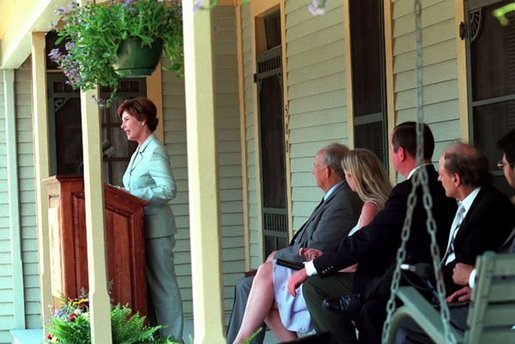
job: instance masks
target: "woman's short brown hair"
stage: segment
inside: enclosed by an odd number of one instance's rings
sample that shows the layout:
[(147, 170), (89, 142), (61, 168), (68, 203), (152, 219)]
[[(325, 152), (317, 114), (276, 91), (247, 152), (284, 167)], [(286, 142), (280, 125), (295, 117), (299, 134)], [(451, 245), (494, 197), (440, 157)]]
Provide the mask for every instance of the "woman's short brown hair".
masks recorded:
[(122, 118), (122, 116), (125, 111), (129, 113), (130, 115), (135, 117), (139, 121), (146, 121), (147, 127), (153, 132), (157, 127), (159, 120), (157, 117), (157, 110), (155, 105), (152, 101), (147, 98), (143, 97), (134, 98), (125, 100), (117, 109), (117, 113), (118, 117)]

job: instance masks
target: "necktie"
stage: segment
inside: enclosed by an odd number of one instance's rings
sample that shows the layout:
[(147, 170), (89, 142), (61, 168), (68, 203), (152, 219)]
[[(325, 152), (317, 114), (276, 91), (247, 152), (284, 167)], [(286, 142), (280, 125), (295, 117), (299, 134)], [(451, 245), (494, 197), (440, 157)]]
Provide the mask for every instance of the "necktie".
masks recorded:
[(512, 231), (501, 247), (500, 252), (501, 253), (515, 253), (515, 228), (513, 228)]
[(324, 197), (322, 197), (321, 201), (319, 203), (315, 208), (313, 212), (314, 214), (315, 212), (324, 202)]
[(465, 210), (464, 206), (461, 203), (458, 208), (452, 225), (452, 229), (449, 240), (449, 244), (447, 248), (446, 253), (442, 261), (444, 266), (451, 262), (455, 260), (454, 240), (455, 240), (457, 233), (462, 222), (464, 216)]

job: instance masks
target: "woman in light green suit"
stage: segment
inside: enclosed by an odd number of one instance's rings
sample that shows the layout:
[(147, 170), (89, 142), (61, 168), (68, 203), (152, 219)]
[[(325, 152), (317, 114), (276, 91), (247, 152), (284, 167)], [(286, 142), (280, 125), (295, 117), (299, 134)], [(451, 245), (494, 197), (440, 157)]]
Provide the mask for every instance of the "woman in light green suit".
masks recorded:
[(170, 162), (166, 148), (152, 135), (158, 124), (155, 105), (148, 98), (137, 98), (124, 101), (117, 109), (117, 114), (122, 120), (121, 128), (126, 134), (128, 140), (137, 142), (138, 146), (131, 159), (123, 177), (124, 188), (133, 195), (149, 201), (149, 205), (145, 207), (145, 246), (147, 281), (157, 323), (165, 327), (161, 330), (161, 335), (168, 336), (177, 341), (182, 342), (183, 321), (182, 302), (175, 271), (172, 251), (175, 245), (175, 235), (177, 231), (170, 202), (176, 196), (176, 187), (170, 167)]

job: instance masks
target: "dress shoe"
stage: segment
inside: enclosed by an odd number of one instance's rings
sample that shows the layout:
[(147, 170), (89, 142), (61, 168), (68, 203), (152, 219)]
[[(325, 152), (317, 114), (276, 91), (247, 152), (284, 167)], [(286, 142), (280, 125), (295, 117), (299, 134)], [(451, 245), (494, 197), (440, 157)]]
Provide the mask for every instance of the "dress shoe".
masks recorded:
[(333, 297), (324, 299), (322, 303), (325, 309), (339, 315), (351, 318), (360, 311), (361, 305), (359, 294), (351, 294), (349, 295), (345, 295), (338, 297)]

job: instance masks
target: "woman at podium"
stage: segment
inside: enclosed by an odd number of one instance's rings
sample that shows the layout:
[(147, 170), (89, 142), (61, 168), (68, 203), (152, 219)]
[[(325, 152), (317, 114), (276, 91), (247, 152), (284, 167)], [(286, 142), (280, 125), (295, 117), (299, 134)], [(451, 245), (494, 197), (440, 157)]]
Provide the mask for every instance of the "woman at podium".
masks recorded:
[(171, 170), (169, 157), (166, 149), (153, 134), (157, 126), (158, 122), (156, 107), (149, 99), (140, 97), (124, 101), (117, 109), (117, 114), (122, 120), (121, 128), (125, 133), (129, 141), (136, 141), (138, 145), (136, 150), (132, 156), (123, 177), (123, 187), (132, 194), (148, 201), (149, 205), (144, 208), (146, 269), (148, 288), (155, 314), (155, 319), (157, 323), (164, 326), (161, 330), (161, 334), (182, 343), (183, 320), (182, 301), (176, 277), (173, 256), (173, 249), (175, 245), (175, 235), (177, 231), (170, 201), (176, 196), (176, 186)]

